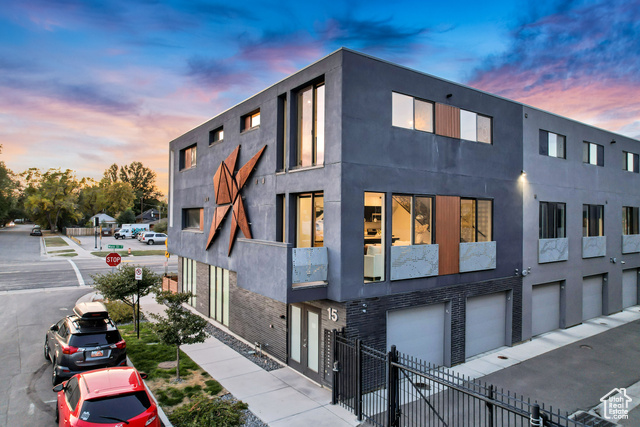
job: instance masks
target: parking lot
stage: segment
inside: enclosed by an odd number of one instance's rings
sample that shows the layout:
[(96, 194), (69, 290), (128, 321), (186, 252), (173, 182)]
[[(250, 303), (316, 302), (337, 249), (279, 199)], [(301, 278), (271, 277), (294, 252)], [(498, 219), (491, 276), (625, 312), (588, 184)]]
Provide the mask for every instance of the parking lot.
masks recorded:
[(108, 245), (120, 245), (123, 247), (117, 249), (118, 251), (131, 249), (132, 251), (137, 250), (137, 251), (152, 250), (164, 250), (165, 246), (164, 243), (155, 243), (154, 245), (150, 245), (140, 242), (136, 239), (129, 238), (123, 239), (117, 239), (112, 236), (98, 236), (97, 243), (95, 236), (77, 236), (76, 239), (80, 240), (82, 248), (88, 251), (100, 251), (109, 250)]

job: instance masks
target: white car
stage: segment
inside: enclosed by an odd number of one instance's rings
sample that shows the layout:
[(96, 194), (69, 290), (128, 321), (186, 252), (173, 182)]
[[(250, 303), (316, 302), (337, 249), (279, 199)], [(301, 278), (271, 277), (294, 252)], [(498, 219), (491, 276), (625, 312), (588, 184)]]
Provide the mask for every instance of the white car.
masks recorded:
[(167, 235), (163, 233), (149, 232), (143, 232), (139, 242), (146, 243), (149, 245), (152, 245), (156, 243), (163, 243), (167, 240)]

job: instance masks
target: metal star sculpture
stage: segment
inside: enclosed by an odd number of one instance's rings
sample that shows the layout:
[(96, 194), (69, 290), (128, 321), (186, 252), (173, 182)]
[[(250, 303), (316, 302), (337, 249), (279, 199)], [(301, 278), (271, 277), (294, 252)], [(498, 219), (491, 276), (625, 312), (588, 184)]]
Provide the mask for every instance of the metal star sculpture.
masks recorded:
[(214, 191), (214, 195), (217, 206), (213, 217), (205, 250), (207, 250), (216, 236), (229, 209), (233, 206), (232, 215), (232, 220), (228, 254), (230, 255), (235, 239), (237, 230), (239, 227), (245, 238), (252, 239), (251, 233), (244, 206), (240, 192), (265, 149), (266, 145), (257, 153), (243, 166), (236, 173), (235, 169), (240, 147), (240, 144), (220, 165), (213, 177)]

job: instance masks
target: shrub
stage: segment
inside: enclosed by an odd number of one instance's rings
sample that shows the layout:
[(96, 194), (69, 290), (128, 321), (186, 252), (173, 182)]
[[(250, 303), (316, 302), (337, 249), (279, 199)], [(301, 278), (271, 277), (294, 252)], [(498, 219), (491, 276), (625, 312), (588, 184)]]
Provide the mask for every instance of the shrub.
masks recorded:
[(158, 221), (154, 226), (154, 227), (153, 231), (159, 233), (166, 233), (168, 228), (167, 218), (163, 218)]
[(239, 401), (218, 398), (210, 399), (204, 396), (196, 398), (191, 402), (181, 406), (175, 410), (169, 417), (172, 424), (176, 427), (224, 426), (237, 426), (241, 424), (243, 416), (241, 411), (248, 408), (247, 404)]
[(133, 313), (132, 308), (128, 305), (121, 301), (112, 301), (110, 302), (106, 302), (105, 304), (109, 313), (109, 315), (114, 322), (118, 324), (129, 323), (133, 322)]

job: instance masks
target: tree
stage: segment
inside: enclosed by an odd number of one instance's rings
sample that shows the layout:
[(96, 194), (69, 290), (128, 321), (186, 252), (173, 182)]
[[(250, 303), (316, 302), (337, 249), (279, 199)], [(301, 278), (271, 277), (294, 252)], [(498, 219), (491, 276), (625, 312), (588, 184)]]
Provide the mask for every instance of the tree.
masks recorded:
[[(152, 200), (156, 202), (162, 195), (158, 190), (155, 184), (156, 174), (153, 170), (144, 166), (141, 162), (133, 162), (129, 165), (125, 165), (120, 168), (119, 177), (121, 181), (131, 184), (137, 199), (133, 210), (138, 213), (142, 213), (143, 210), (142, 205), (144, 200), (148, 201)], [(140, 206), (140, 211), (138, 212), (138, 206)]]
[[(15, 210), (17, 204), (18, 198), (19, 184), (11, 170), (7, 168), (4, 162), (0, 161), (0, 224), (7, 222), (10, 218), (11, 213)], [(2, 145), (0, 145), (0, 152), (1, 154)]]
[(101, 212), (104, 208), (105, 201), (104, 200), (104, 192), (101, 186), (93, 180), (89, 178), (90, 179), (84, 179), (80, 182), (84, 186), (79, 190), (78, 206), (84, 216), (85, 220)]
[[(139, 320), (135, 309), (137, 301), (138, 291), (140, 297), (146, 296), (157, 289), (161, 281), (161, 276), (155, 273), (147, 267), (143, 267), (129, 264), (124, 265), (122, 263), (115, 271), (91, 276), (94, 282), (94, 288), (105, 298), (109, 300), (120, 300), (132, 308), (134, 315), (134, 319)], [(138, 281), (135, 280), (135, 270), (138, 266), (142, 268), (142, 280)]]
[(119, 169), (118, 165), (114, 163), (110, 167), (105, 170), (103, 177), (103, 181), (105, 180), (109, 183), (114, 183), (118, 181), (118, 173)]
[(27, 195), (25, 203), (25, 209), (30, 216), (42, 225), (48, 224), (52, 231), (56, 231), (62, 212), (66, 213), (67, 218), (78, 220), (83, 215), (79, 212), (77, 203), (79, 194), (80, 184), (72, 171), (68, 169), (63, 172), (59, 169), (50, 169), (43, 174), (38, 169), (32, 168), (24, 173), (29, 186), (26, 191)]
[[(118, 213), (126, 211), (134, 206), (135, 196), (132, 186), (126, 182), (114, 182), (104, 189), (104, 206), (106, 211), (111, 215), (115, 215)], [(135, 215), (134, 217), (134, 223), (135, 221)]]
[(156, 294), (156, 301), (160, 304), (167, 306), (164, 316), (151, 313), (152, 318), (156, 320), (152, 327), (160, 339), (164, 344), (176, 346), (177, 362), (176, 368), (177, 380), (180, 380), (179, 364), (180, 360), (180, 346), (186, 344), (191, 344), (204, 342), (208, 335), (205, 329), (208, 322), (203, 318), (191, 312), (182, 305), (192, 297), (192, 293), (173, 293), (169, 291), (163, 291)]
[(136, 217), (134, 213), (131, 209), (126, 209), (126, 210), (121, 213), (121, 214), (117, 216), (116, 221), (119, 225), (126, 224), (131, 224), (135, 223), (136, 219)]

